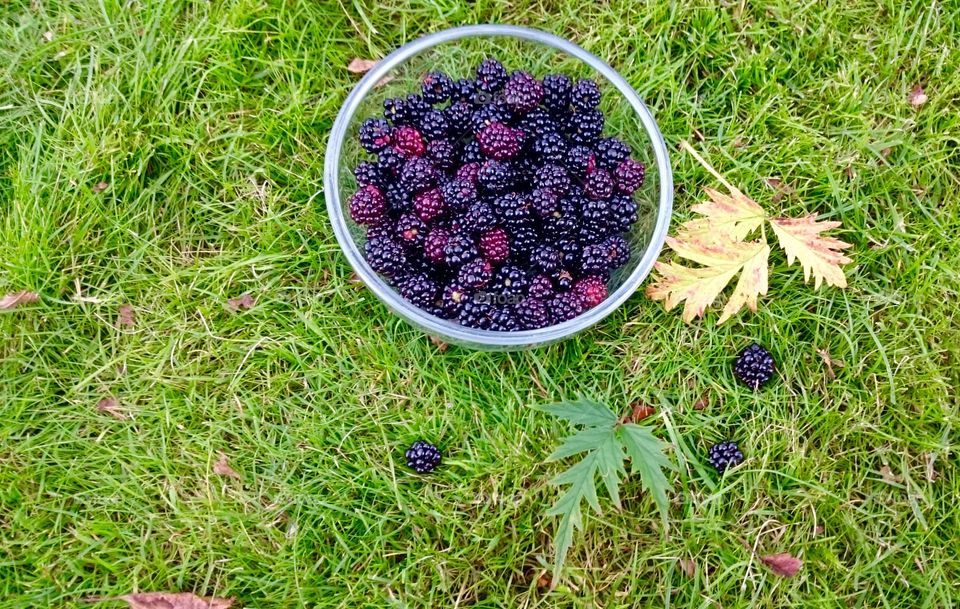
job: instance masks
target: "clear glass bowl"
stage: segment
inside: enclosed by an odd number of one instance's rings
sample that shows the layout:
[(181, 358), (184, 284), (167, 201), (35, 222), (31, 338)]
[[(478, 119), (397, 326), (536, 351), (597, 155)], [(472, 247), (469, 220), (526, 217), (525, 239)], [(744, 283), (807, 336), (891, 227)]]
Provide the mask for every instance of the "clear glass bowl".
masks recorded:
[[(420, 329), (453, 344), (484, 350), (503, 350), (536, 347), (567, 338), (592, 326), (610, 314), (637, 290), (658, 257), (668, 229), (673, 199), (672, 175), (666, 145), (653, 116), (626, 80), (600, 59), (571, 42), (545, 32), (517, 26), (479, 25), (449, 29), (423, 37), (397, 49), (368, 72), (347, 97), (333, 126), (326, 153), (324, 175), (327, 205), (334, 232), (352, 267), (368, 288), (398, 316)], [(419, 81), (426, 72), (439, 69), (456, 78), (472, 76), (476, 65), (486, 56), (499, 58), (509, 70), (523, 69), (540, 78), (549, 72), (561, 72), (573, 77), (595, 78), (603, 93), (600, 108), (607, 117), (603, 135), (617, 137), (627, 142), (647, 168), (645, 185), (635, 194), (639, 209), (639, 219), (629, 236), (632, 252), (631, 260), (613, 275), (608, 299), (573, 320), (535, 330), (504, 332), (473, 329), (433, 316), (406, 301), (368, 265), (363, 254), (364, 230), (349, 219), (348, 202), (357, 185), (351, 170), (367, 156), (358, 143), (358, 128), (365, 118), (382, 115), (383, 100), (419, 91)]]

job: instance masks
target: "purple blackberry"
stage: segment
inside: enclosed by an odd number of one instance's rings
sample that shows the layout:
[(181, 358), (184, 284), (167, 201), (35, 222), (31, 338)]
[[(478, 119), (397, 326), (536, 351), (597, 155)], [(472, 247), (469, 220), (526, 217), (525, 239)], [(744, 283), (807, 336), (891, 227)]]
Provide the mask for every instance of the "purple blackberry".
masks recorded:
[(615, 270), (625, 265), (630, 260), (630, 250), (629, 243), (621, 235), (614, 235), (609, 237), (604, 241), (601, 244), (606, 256), (610, 270)]
[(630, 197), (625, 195), (615, 195), (609, 203), (609, 221), (614, 230), (618, 232), (628, 232), (632, 226), (638, 219), (637, 211), (638, 207), (634, 200)]
[(537, 329), (550, 325), (550, 315), (545, 302), (539, 298), (529, 297), (518, 303), (515, 307), (515, 315), (522, 329)]
[(494, 193), (498, 193), (503, 192), (511, 188), (516, 183), (516, 177), (514, 169), (509, 163), (495, 160), (487, 160), (482, 165), (478, 173), (477, 179), (479, 184), (487, 190)]
[(550, 275), (553, 284), (558, 292), (569, 292), (574, 286), (574, 276), (572, 272), (566, 269), (560, 269)]
[(561, 323), (572, 319), (583, 313), (584, 309), (584, 305), (578, 296), (572, 292), (565, 292), (556, 295), (549, 300), (547, 305), (551, 316), (551, 320), (553, 324)]
[(475, 243), (469, 234), (464, 232), (456, 232), (451, 234), (444, 247), (444, 260), (450, 267), (459, 267), (477, 257), (478, 253)]
[(752, 389), (757, 390), (771, 380), (775, 373), (775, 362), (770, 352), (755, 342), (744, 349), (734, 361), (734, 374), (739, 381)]
[(434, 188), (421, 193), (415, 196), (413, 200), (413, 209), (418, 218), (424, 222), (429, 223), (444, 214), (445, 210), (445, 205), (442, 193), (439, 189)]
[(469, 298), (462, 306), (458, 315), (458, 319), (461, 325), (477, 329), (491, 329), (491, 316), (493, 309), (490, 304), (483, 302), (479, 302), (473, 298)]
[(447, 229), (440, 227), (435, 227), (428, 232), (424, 242), (424, 256), (429, 260), (435, 263), (443, 263), (445, 260), (445, 248), (450, 237), (450, 233)]
[(604, 116), (599, 110), (593, 109), (576, 111), (570, 118), (566, 126), (569, 139), (576, 144), (582, 144), (589, 145), (594, 143), (600, 135), (603, 129), (604, 123)]
[(508, 264), (502, 267), (496, 272), (491, 285), (491, 289), (499, 293), (509, 296), (519, 296), (525, 294), (528, 288), (530, 282), (527, 272), (517, 266)]
[(471, 182), (465, 179), (457, 177), (445, 183), (441, 188), (444, 200), (450, 212), (454, 214), (458, 214), (463, 212), (468, 209), (477, 199), (477, 195), (476, 186)]
[(541, 238), (535, 229), (528, 225), (522, 225), (514, 227), (510, 230), (510, 235), (512, 254), (522, 257), (529, 255), (533, 248), (541, 242)]
[(505, 103), (515, 111), (522, 114), (532, 111), (540, 104), (544, 96), (543, 85), (528, 73), (521, 71), (515, 71), (510, 77), (503, 89), (503, 96)]
[(566, 111), (570, 103), (570, 96), (573, 86), (570, 78), (562, 74), (551, 74), (544, 77), (543, 82), (544, 95), (543, 104), (550, 110), (554, 112), (561, 112)]
[(443, 110), (446, 120), (448, 130), (450, 137), (459, 137), (466, 133), (471, 127), (471, 118), (474, 112), (473, 107), (468, 103), (463, 101), (459, 101), (452, 104)]
[(737, 444), (731, 441), (724, 441), (710, 447), (708, 454), (708, 463), (718, 472), (722, 474), (729, 468), (737, 466), (744, 461), (744, 456)]
[(607, 298), (608, 292), (606, 281), (602, 278), (598, 276), (587, 276), (581, 278), (576, 281), (573, 287), (573, 291), (580, 299), (586, 308), (591, 308), (597, 306)]
[(479, 164), (488, 159), (483, 153), (477, 140), (473, 139), (468, 142), (464, 147), (461, 159), (464, 163), (471, 164)]
[(565, 161), (568, 151), (566, 140), (560, 134), (553, 132), (549, 132), (542, 135), (533, 142), (533, 152), (541, 163), (548, 163), (560, 165)]
[(384, 197), (380, 190), (375, 186), (371, 185), (367, 185), (362, 187), (350, 198), (349, 209), (351, 217), (356, 223), (366, 225), (375, 225), (384, 221), (386, 217), (386, 202)]
[(421, 89), (423, 97), (429, 104), (437, 104), (445, 101), (449, 99), (454, 89), (454, 84), (452, 80), (449, 76), (441, 71), (427, 73), (421, 81)]
[(457, 163), (457, 152), (456, 147), (450, 140), (442, 139), (438, 139), (427, 143), (425, 157), (432, 162), (436, 168), (444, 172), (452, 171)]
[(446, 116), (443, 111), (431, 108), (423, 113), (420, 117), (418, 122), (422, 134), (429, 140), (446, 138), (449, 130)]
[(495, 93), (502, 89), (506, 82), (508, 75), (507, 71), (504, 67), (498, 60), (492, 58), (488, 58), (483, 60), (477, 68), (476, 73), (476, 88), (487, 93)]
[(400, 170), (405, 162), (405, 158), (400, 152), (393, 148), (386, 148), (378, 153), (378, 160), (377, 164), (385, 176), (392, 176), (397, 174)]
[(405, 276), (397, 282), (397, 289), (401, 296), (419, 308), (426, 309), (436, 306), (439, 296), (439, 288), (436, 283), (425, 274), (421, 273)]
[(632, 159), (626, 159), (617, 166), (613, 173), (616, 186), (618, 191), (628, 195), (632, 194), (643, 184), (645, 176), (645, 168), (644, 164)]
[(465, 180), (475, 185), (477, 182), (478, 175), (481, 168), (481, 163), (477, 162), (467, 162), (456, 171), (455, 178)]
[(528, 197), (517, 192), (511, 192), (496, 198), (494, 202), (494, 206), (499, 220), (504, 225), (511, 228), (526, 224), (531, 217), (531, 204)]
[(450, 95), (451, 102), (456, 102), (460, 101), (467, 102), (472, 102), (476, 89), (475, 82), (469, 79), (459, 79), (453, 83)]
[(629, 158), (631, 150), (627, 144), (616, 138), (600, 138), (594, 146), (599, 167), (609, 170), (615, 169), (620, 163)]
[(596, 169), (596, 157), (593, 150), (589, 147), (580, 145), (569, 149), (563, 164), (574, 177), (582, 178)]
[(549, 274), (555, 272), (559, 268), (561, 261), (561, 255), (555, 248), (549, 245), (540, 245), (533, 248), (529, 255), (531, 268), (535, 271)]
[(453, 282), (444, 287), (441, 297), (441, 307), (443, 316), (449, 319), (458, 317), (464, 305), (472, 297), (472, 291), (465, 287), (455, 282)]
[(381, 237), (368, 240), (364, 247), (365, 257), (372, 268), (377, 272), (390, 277), (395, 277), (402, 273), (405, 269), (407, 262), (403, 247), (388, 237)]
[(460, 219), (460, 223), (463, 229), (472, 233), (478, 233), (486, 231), (494, 227), (497, 218), (493, 208), (489, 203), (482, 201), (477, 201), (470, 206)]
[(394, 229), (395, 237), (398, 242), (411, 247), (421, 245), (425, 238), (427, 230), (426, 226), (417, 216), (407, 213), (402, 215), (398, 218)]
[(543, 189), (549, 189), (561, 196), (565, 194), (569, 191), (571, 185), (570, 176), (564, 167), (554, 164), (546, 164), (541, 167), (534, 177), (536, 188)]
[(485, 287), (492, 280), (493, 269), (490, 262), (481, 258), (476, 258), (462, 265), (457, 275), (457, 282), (461, 285), (471, 288), (478, 289)]
[(412, 119), (412, 114), (408, 108), (404, 99), (398, 98), (389, 98), (384, 100), (383, 105), (385, 118), (391, 124), (395, 126), (411, 124)]
[(509, 124), (513, 118), (513, 113), (507, 106), (494, 103), (481, 106), (472, 113), (469, 120), (470, 128), (474, 133), (478, 133), (493, 123)]
[(521, 329), (514, 312), (513, 307), (503, 306), (495, 306), (491, 308), (489, 315), (490, 323), (489, 329), (493, 331), (512, 332)]
[(477, 133), (476, 137), (482, 152), (492, 159), (503, 160), (515, 157), (520, 152), (522, 144), (522, 132), (498, 122), (492, 122)]
[(551, 298), (554, 294), (554, 290), (551, 279), (548, 275), (540, 274), (531, 279), (528, 288), (528, 295), (531, 297), (541, 299), (543, 300)]
[(392, 129), (385, 119), (373, 118), (369, 118), (362, 123), (359, 132), (359, 140), (362, 147), (367, 151), (371, 153), (376, 153), (390, 145)]
[(417, 194), (433, 188), (437, 182), (437, 172), (430, 161), (421, 157), (413, 157), (406, 162), (400, 172), (399, 178), (401, 186), (412, 194)]
[(579, 79), (570, 92), (570, 100), (572, 105), (578, 110), (587, 110), (596, 108), (600, 101), (600, 91), (596, 82), (590, 79)]
[(378, 187), (382, 190), (384, 186), (384, 176), (381, 167), (376, 163), (366, 161), (362, 161), (354, 170), (354, 174), (358, 184), (362, 186), (371, 185)]
[(558, 133), (561, 129), (561, 125), (558, 119), (542, 108), (538, 108), (522, 116), (516, 126), (528, 134), (534, 137), (540, 137), (548, 133)]
[(610, 173), (602, 169), (598, 169), (586, 175), (584, 187), (584, 192), (587, 197), (598, 200), (607, 200), (613, 193), (614, 187), (614, 183)]
[(549, 189), (538, 189), (533, 190), (529, 198), (531, 207), (538, 216), (542, 218), (548, 218), (558, 211), (559, 207), (559, 199), (555, 192)]
[(442, 456), (439, 450), (433, 445), (423, 441), (417, 441), (406, 450), (405, 456), (408, 467), (420, 474), (430, 473), (440, 465)]
[(394, 131), (393, 138), (393, 147), (403, 156), (409, 158), (422, 156), (425, 151), (425, 147), (421, 133), (413, 127), (409, 126), (401, 126)]
[(505, 261), (510, 254), (509, 241), (507, 233), (503, 228), (497, 227), (486, 231), (481, 234), (478, 240), (479, 253), (487, 260), (493, 263), (499, 263)]

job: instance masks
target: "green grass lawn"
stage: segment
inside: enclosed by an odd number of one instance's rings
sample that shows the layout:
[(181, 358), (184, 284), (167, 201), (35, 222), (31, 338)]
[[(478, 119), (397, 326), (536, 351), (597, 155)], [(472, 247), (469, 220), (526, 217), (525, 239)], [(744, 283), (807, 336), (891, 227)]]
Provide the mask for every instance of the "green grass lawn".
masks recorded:
[[(236, 597), (242, 607), (950, 607), (960, 605), (960, 472), (957, 467), (960, 306), (960, 5), (956, 2), (655, 3), (550, 1), (403, 4), (396, 2), (9, 0), (0, 4), (0, 294), (35, 289), (42, 299), (0, 316), (0, 608), (77, 607), (85, 596), (168, 589)], [(345, 69), (351, 57), (379, 57), (423, 33), (477, 21), (525, 24), (566, 36), (620, 70), (652, 108), (672, 150), (678, 222), (715, 179), (675, 146), (687, 138), (728, 178), (768, 209), (793, 215), (818, 210), (844, 224), (838, 236), (853, 243), (848, 289), (811, 289), (777, 251), (769, 293), (758, 312), (715, 326), (717, 310), (690, 326), (639, 294), (595, 329), (561, 344), (521, 354), (440, 351), (357, 285), (328, 227), (322, 187), (324, 145), (337, 110), (357, 78)], [(530, 406), (581, 393), (598, 396), (623, 413), (638, 399), (661, 406), (649, 423), (663, 439), (681, 438), (668, 531), (635, 478), (622, 491), (624, 510), (588, 516), (556, 591), (537, 581), (551, 565), (555, 519), (542, 516), (557, 494), (547, 483), (564, 465), (541, 463), (570, 429)], [(779, 380), (758, 394), (735, 385), (731, 357), (753, 339), (768, 346), (779, 362)], [(441, 444), (446, 464), (430, 478), (415, 477), (403, 464), (402, 449), (420, 436)], [(749, 459), (724, 479), (704, 475), (705, 448), (725, 436), (739, 441)], [(778, 579), (744, 545), (763, 553), (792, 552), (806, 563), (795, 579)], [(257, 300), (252, 309), (233, 314), (224, 304), (247, 291)], [(797, 192), (779, 199), (765, 180), (777, 176)], [(133, 327), (117, 323), (118, 307), (129, 303), (137, 315)], [(222, 451), (240, 480), (212, 472)], [(930, 98), (918, 109), (906, 100), (918, 83)], [(843, 363), (829, 379), (819, 348)], [(124, 420), (96, 407), (112, 395)], [(679, 559), (695, 560), (697, 575), (685, 576)], [(692, 407), (706, 393), (709, 408)]]

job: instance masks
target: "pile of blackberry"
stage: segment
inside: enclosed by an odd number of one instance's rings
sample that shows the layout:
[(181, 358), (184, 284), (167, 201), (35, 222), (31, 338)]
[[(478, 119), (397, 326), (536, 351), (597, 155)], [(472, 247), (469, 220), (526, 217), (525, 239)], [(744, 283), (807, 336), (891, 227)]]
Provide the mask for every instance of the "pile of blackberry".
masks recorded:
[(617, 139), (603, 136), (604, 116), (598, 108), (601, 93), (595, 81), (552, 74), (540, 79), (520, 70), (509, 72), (498, 60), (487, 58), (477, 67), (475, 77), (455, 80), (441, 71), (424, 75), (420, 93), (385, 100), (383, 117), (365, 119), (358, 132), (361, 146), (377, 158), (360, 162), (354, 171), (359, 187), (348, 203), (352, 220), (366, 227), (365, 259), (407, 300), (428, 313), (474, 328), (501, 331), (534, 329), (565, 322), (606, 299), (610, 274), (629, 260), (631, 251), (625, 236), (637, 219), (637, 206), (632, 196), (644, 181), (645, 165), (631, 158), (631, 147)]

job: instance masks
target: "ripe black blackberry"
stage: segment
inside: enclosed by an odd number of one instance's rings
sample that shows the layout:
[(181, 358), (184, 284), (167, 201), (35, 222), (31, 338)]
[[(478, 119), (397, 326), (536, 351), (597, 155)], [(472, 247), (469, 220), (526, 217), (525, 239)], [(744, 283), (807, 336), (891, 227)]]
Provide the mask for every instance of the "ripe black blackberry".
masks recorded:
[(512, 228), (510, 232), (511, 246), (514, 255), (521, 257), (528, 256), (533, 247), (542, 241), (541, 237), (533, 227), (528, 225), (521, 225)]
[(399, 172), (406, 160), (404, 156), (398, 151), (393, 148), (386, 148), (378, 153), (378, 160), (377, 164), (385, 176), (394, 176)]
[(384, 192), (385, 197), (390, 212), (396, 214), (405, 212), (412, 209), (412, 198), (408, 192), (397, 182), (393, 182), (388, 186)]
[(482, 164), (477, 176), (478, 184), (490, 192), (495, 193), (501, 193), (506, 191), (512, 187), (516, 181), (516, 177), (514, 169), (508, 162), (493, 160), (487, 160)]
[(493, 268), (490, 262), (482, 258), (476, 258), (462, 265), (457, 275), (457, 282), (462, 285), (468, 288), (478, 289), (486, 287), (492, 278), (493, 274)]
[(537, 108), (521, 117), (516, 126), (528, 134), (532, 137), (540, 137), (548, 133), (557, 133), (561, 130), (561, 125), (558, 119), (542, 108)]
[(409, 115), (411, 124), (415, 124), (418, 123), (424, 114), (433, 108), (431, 106), (421, 95), (411, 94), (404, 99), (404, 106), (406, 111)]
[(454, 84), (451, 78), (447, 74), (437, 71), (426, 74), (421, 81), (421, 89), (423, 97), (429, 104), (437, 104), (448, 100), (454, 88)]
[(451, 234), (444, 246), (444, 259), (445, 263), (453, 267), (459, 267), (477, 257), (478, 253), (475, 242), (467, 232), (456, 232)]
[(631, 149), (627, 144), (620, 140), (615, 138), (600, 138), (594, 146), (597, 157), (597, 161), (601, 168), (609, 170), (613, 170), (622, 162), (629, 158), (631, 153)]
[(365, 257), (372, 268), (377, 272), (391, 278), (402, 274), (406, 268), (407, 260), (402, 246), (388, 237), (379, 237), (367, 241), (364, 247)]
[(597, 169), (591, 173), (588, 173), (585, 180), (584, 189), (584, 194), (591, 199), (600, 200), (606, 200), (613, 194), (614, 188), (614, 182), (609, 172), (603, 169)]
[(577, 295), (572, 292), (565, 292), (557, 294), (551, 298), (548, 304), (548, 309), (551, 315), (551, 321), (555, 324), (571, 320), (583, 313), (584, 309), (583, 304)]
[(508, 264), (501, 267), (495, 274), (490, 286), (492, 291), (508, 296), (519, 296), (525, 294), (528, 288), (530, 282), (527, 272), (515, 265)]
[(544, 236), (554, 242), (575, 236), (581, 221), (573, 215), (564, 215), (559, 212), (555, 212), (554, 216), (547, 218), (542, 229)]
[(579, 145), (570, 148), (564, 160), (564, 165), (574, 177), (582, 178), (596, 168), (596, 156), (593, 150), (588, 146)]
[(351, 217), (356, 223), (371, 226), (381, 223), (386, 218), (386, 201), (380, 189), (372, 185), (364, 185), (350, 198), (349, 205), (349, 209)]
[(399, 176), (399, 181), (402, 187), (406, 189), (408, 193), (415, 195), (433, 188), (437, 184), (438, 175), (436, 170), (430, 161), (421, 157), (415, 157), (406, 161), (401, 170)]
[(572, 289), (575, 284), (574, 274), (567, 269), (563, 269), (561, 268), (550, 275), (551, 281), (557, 292), (566, 292)]
[(453, 103), (460, 101), (467, 102), (472, 102), (476, 90), (476, 86), (474, 80), (462, 78), (454, 82), (451, 89), (450, 98)]
[(493, 331), (510, 332), (521, 329), (512, 306), (503, 305), (501, 306), (492, 306), (489, 314), (490, 324), (489, 329)]
[(601, 96), (599, 88), (595, 81), (588, 79), (580, 79), (572, 88), (570, 95), (571, 104), (578, 110), (587, 110), (596, 108), (600, 101)]
[(437, 447), (424, 441), (418, 440), (411, 445), (405, 452), (405, 456), (408, 467), (421, 474), (429, 473), (436, 469), (441, 463), (442, 457), (441, 453)]
[(775, 363), (771, 353), (755, 342), (744, 349), (736, 358), (734, 364), (734, 374), (739, 381), (756, 391), (771, 380), (775, 372)]
[(534, 176), (535, 188), (545, 189), (549, 189), (562, 196), (570, 190), (571, 183), (569, 174), (563, 166), (552, 164), (544, 164)]
[(744, 456), (737, 444), (731, 441), (724, 441), (710, 447), (708, 454), (708, 461), (710, 465), (720, 473), (724, 473), (726, 469), (736, 466), (743, 462)]
[(534, 110), (542, 101), (544, 94), (543, 84), (526, 72), (517, 70), (512, 74), (503, 89), (503, 97), (506, 104), (515, 111), (522, 114)]
[(623, 195), (615, 195), (610, 201), (608, 207), (610, 216), (609, 221), (613, 229), (618, 232), (627, 232), (638, 219), (637, 211), (638, 207), (636, 203), (631, 197)]
[(515, 192), (511, 192), (494, 199), (494, 207), (498, 218), (501, 224), (511, 229), (522, 225), (526, 225), (531, 218), (532, 209), (529, 197), (523, 195)]
[(448, 130), (450, 137), (460, 137), (471, 129), (471, 117), (474, 112), (473, 106), (465, 101), (457, 101), (443, 110), (446, 120)]
[(400, 98), (389, 98), (384, 100), (383, 105), (384, 113), (384, 117), (388, 122), (394, 126), (404, 125), (409, 124), (412, 120), (412, 114), (408, 108), (404, 99)]
[(568, 149), (566, 141), (562, 136), (555, 132), (549, 132), (543, 134), (534, 140), (532, 150), (541, 163), (547, 163), (561, 165), (565, 160), (567, 155)]
[(366, 161), (362, 161), (354, 170), (354, 174), (358, 184), (362, 186), (365, 185), (374, 185), (382, 190), (385, 186), (385, 179), (381, 168), (377, 163)]
[(488, 158), (481, 151), (479, 143), (476, 139), (471, 139), (464, 147), (461, 159), (464, 163), (471, 164), (477, 164), (478, 166)]
[(570, 78), (562, 74), (551, 74), (544, 77), (542, 81), (544, 92), (543, 104), (550, 110), (556, 112), (566, 111), (570, 103), (570, 94), (573, 86)]
[(446, 285), (442, 291), (441, 300), (441, 304), (442, 316), (448, 319), (453, 319), (458, 317), (463, 308), (465, 303), (472, 297), (472, 291), (458, 283), (454, 282)]
[(498, 227), (488, 230), (479, 236), (478, 242), (479, 252), (485, 259), (493, 263), (500, 263), (504, 261), (509, 257), (510, 251), (508, 234), (503, 228)]
[(456, 147), (449, 139), (437, 139), (427, 143), (425, 154), (426, 158), (431, 161), (436, 168), (444, 172), (448, 172), (455, 168), (458, 160)]
[(558, 270), (561, 263), (561, 257), (560, 252), (550, 245), (537, 245), (531, 252), (529, 258), (531, 268), (536, 272), (549, 274)]
[(522, 144), (522, 132), (499, 122), (493, 122), (476, 133), (476, 139), (482, 152), (492, 159), (503, 160), (515, 157), (520, 152)]
[(630, 159), (626, 159), (617, 166), (613, 173), (617, 189), (620, 192), (627, 195), (631, 195), (643, 184), (645, 176), (645, 167), (643, 163)]
[(458, 214), (467, 210), (477, 199), (476, 187), (473, 182), (460, 178), (455, 178), (447, 182), (440, 188), (445, 202), (449, 210), (453, 213)]
[(470, 128), (474, 133), (478, 133), (493, 123), (499, 123), (507, 125), (512, 122), (514, 115), (512, 111), (507, 106), (497, 103), (491, 103), (482, 106), (474, 110), (471, 115), (469, 121)]
[(592, 274), (603, 275), (607, 273), (611, 270), (604, 248), (600, 243), (586, 245), (582, 251), (580, 259), (580, 269), (583, 274)]
[(574, 238), (565, 238), (554, 241), (553, 245), (561, 255), (561, 266), (565, 268), (575, 268), (579, 262), (581, 253), (583, 249), (582, 245)]
[(463, 215), (459, 218), (460, 224), (462, 229), (472, 233), (480, 233), (488, 230), (494, 227), (497, 221), (497, 217), (492, 206), (483, 200), (480, 200), (473, 203)]
[(359, 140), (363, 148), (370, 153), (376, 153), (390, 145), (392, 129), (385, 119), (369, 118), (362, 123), (359, 130)]
[(429, 140), (441, 139), (446, 137), (448, 133), (448, 125), (446, 115), (440, 110), (432, 108), (423, 112), (419, 119), (420, 132)]
[(615, 270), (623, 266), (629, 261), (630, 255), (630, 245), (622, 235), (613, 235), (606, 238), (601, 244), (608, 263), (609, 270)]
[(417, 247), (423, 244), (427, 231), (426, 224), (415, 215), (408, 213), (404, 213), (398, 218), (393, 230), (395, 238), (398, 242), (409, 247)]
[(419, 308), (426, 309), (436, 306), (440, 295), (439, 288), (437, 284), (424, 273), (415, 273), (403, 277), (398, 280), (396, 286), (401, 296)]
[(542, 218), (548, 218), (558, 211), (559, 207), (559, 199), (555, 192), (549, 189), (534, 189), (531, 193), (529, 199), (531, 207), (536, 214)]
[(477, 68), (476, 73), (476, 87), (482, 91), (489, 93), (495, 93), (501, 90), (507, 81), (508, 75), (506, 68), (497, 60), (492, 58), (487, 58), (482, 61)]
[(550, 315), (545, 302), (539, 298), (531, 297), (527, 297), (515, 305), (515, 315), (518, 322), (521, 327), (528, 330), (542, 328), (550, 324)]
[(477, 329), (491, 329), (491, 316), (493, 309), (491, 305), (485, 302), (479, 302), (471, 296), (463, 305), (458, 315), (458, 320), (461, 325)]
[(552, 282), (549, 276), (542, 274), (535, 276), (530, 280), (527, 293), (531, 297), (546, 300), (550, 298), (554, 295), (554, 290)]
[(589, 145), (594, 143), (600, 135), (603, 129), (604, 123), (604, 116), (599, 110), (593, 109), (580, 110), (571, 115), (566, 126), (566, 131), (570, 140), (577, 144)]

